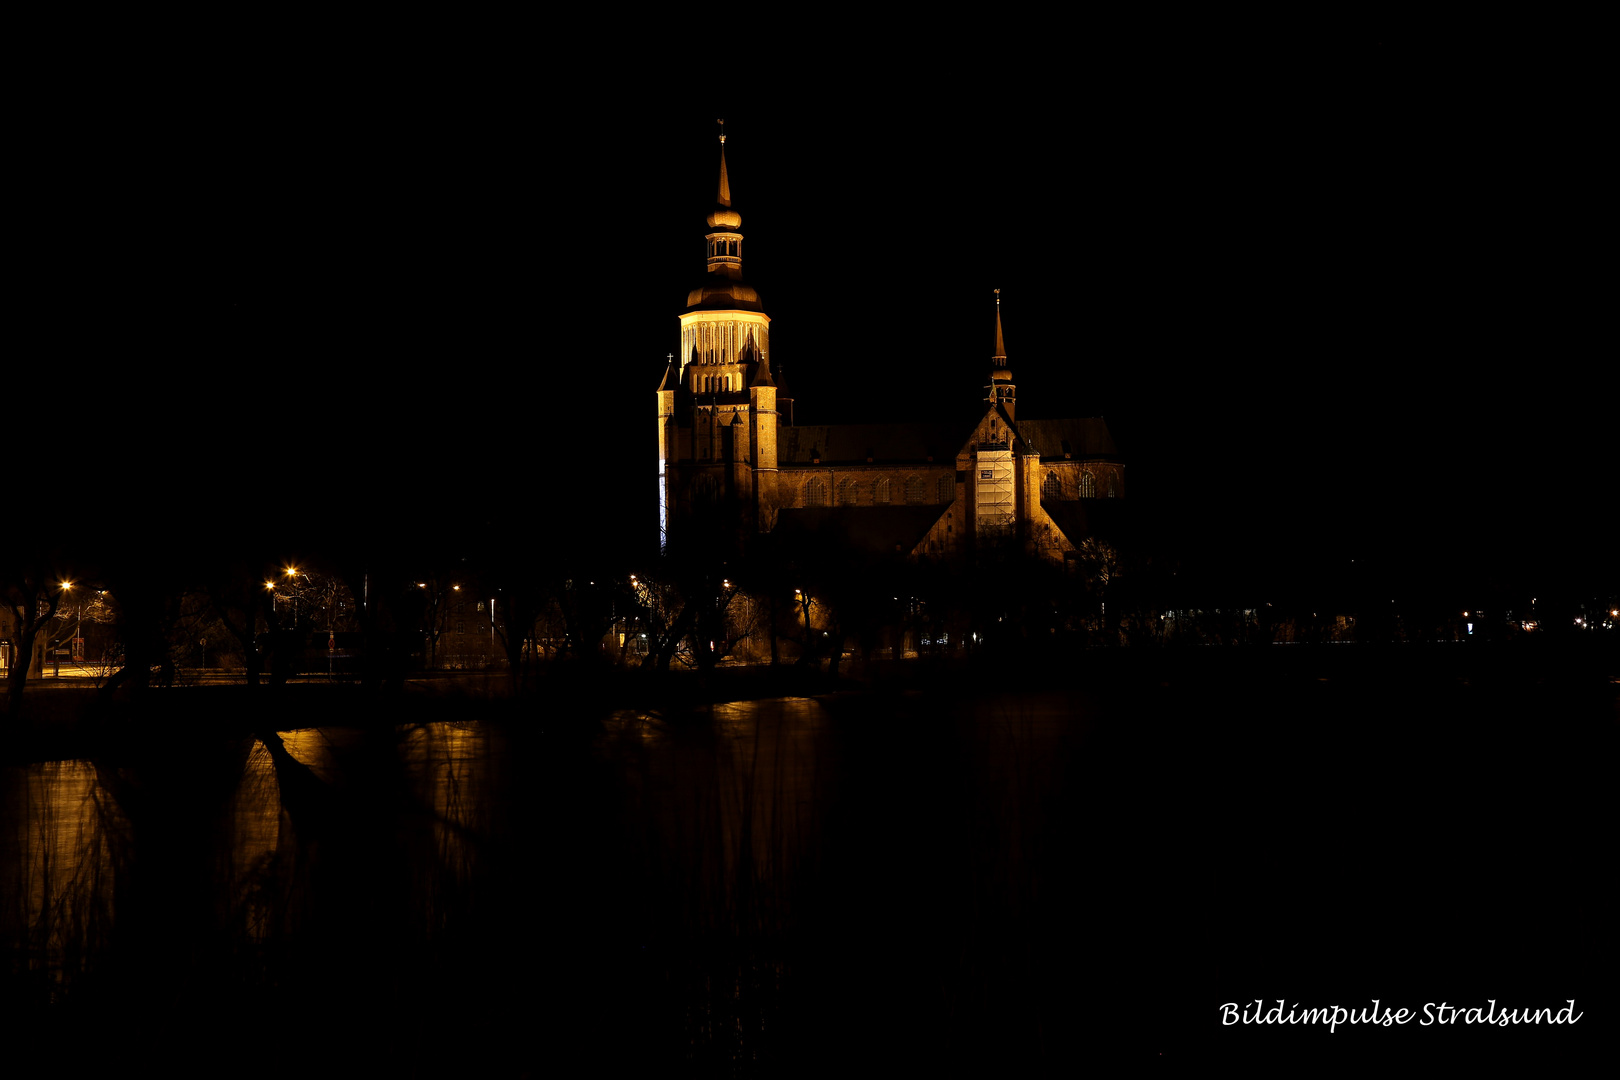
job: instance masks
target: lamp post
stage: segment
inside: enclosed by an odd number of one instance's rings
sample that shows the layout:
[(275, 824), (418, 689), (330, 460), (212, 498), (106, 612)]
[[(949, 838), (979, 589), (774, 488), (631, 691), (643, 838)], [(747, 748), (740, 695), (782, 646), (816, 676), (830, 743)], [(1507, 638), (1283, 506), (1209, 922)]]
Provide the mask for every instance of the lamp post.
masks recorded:
[[(60, 653), (58, 648), (52, 647), (53, 677), (60, 678)], [(72, 588), (72, 583), (67, 581), (60, 582), (60, 588), (64, 595), (64, 600)], [(75, 638), (82, 629), (82, 621), (75, 627)], [(82, 620), (82, 608), (80, 608), (78, 617)], [(47, 641), (49, 637), (48, 629), (46, 633)]]
[(292, 582), (290, 591), (294, 602), (293, 630), (296, 630), (298, 619), (298, 604), (299, 596), (297, 578), (301, 572), (295, 567), (286, 567), (285, 574)]

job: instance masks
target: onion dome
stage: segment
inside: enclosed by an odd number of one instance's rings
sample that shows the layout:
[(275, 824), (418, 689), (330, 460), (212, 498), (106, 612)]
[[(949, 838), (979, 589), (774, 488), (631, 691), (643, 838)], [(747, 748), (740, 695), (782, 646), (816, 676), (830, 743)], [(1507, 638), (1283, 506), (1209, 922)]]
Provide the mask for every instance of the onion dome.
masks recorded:
[(764, 308), (756, 290), (738, 280), (711, 272), (703, 283), (689, 292), (686, 305), (687, 311), (706, 310), (737, 310), (763, 312)]
[(739, 229), (741, 225), (741, 215), (727, 207), (717, 207), (716, 210), (707, 215), (706, 222), (711, 229), (723, 229), (732, 230)]

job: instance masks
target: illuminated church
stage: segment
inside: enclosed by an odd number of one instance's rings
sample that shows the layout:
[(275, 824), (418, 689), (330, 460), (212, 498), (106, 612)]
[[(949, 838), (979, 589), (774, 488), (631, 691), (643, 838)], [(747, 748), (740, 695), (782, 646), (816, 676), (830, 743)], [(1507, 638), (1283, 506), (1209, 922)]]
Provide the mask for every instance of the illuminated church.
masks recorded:
[(1124, 496), (1124, 469), (1103, 418), (1018, 420), (1015, 381), (1003, 346), (999, 289), (996, 296), (995, 348), (988, 369), (982, 417), (969, 429), (923, 422), (800, 426), (793, 423), (792, 401), (773, 375), (770, 359), (770, 321), (757, 291), (742, 281), (742, 217), (733, 209), (722, 134), (717, 204), (707, 216), (705, 283), (690, 291), (680, 322), (680, 352), (671, 357), (658, 390), (658, 484), (660, 543), (666, 545), (700, 519), (733, 521), (741, 532), (818, 532), (834, 543), (917, 559), (959, 557), (990, 546), (1011, 545), (1059, 561), (1090, 535), (1108, 500)]

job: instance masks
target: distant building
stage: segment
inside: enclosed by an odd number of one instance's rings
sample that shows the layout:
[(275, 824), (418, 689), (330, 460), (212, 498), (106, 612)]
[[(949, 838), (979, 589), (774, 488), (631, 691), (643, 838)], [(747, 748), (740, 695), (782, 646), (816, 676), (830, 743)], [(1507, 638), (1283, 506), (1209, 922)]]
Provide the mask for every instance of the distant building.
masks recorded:
[[(4, 608), (0, 608), (0, 674), (9, 674), (13, 661), (18, 649), (15, 639), (14, 619), (10, 612)], [(21, 663), (20, 658), (14, 662)]]
[(1075, 550), (1108, 500), (1125, 495), (1124, 466), (1102, 418), (1017, 419), (1016, 385), (1003, 345), (999, 289), (996, 298), (995, 345), (983, 391), (984, 413), (969, 430), (936, 424), (881, 421), (858, 424), (801, 426), (793, 424), (793, 402), (774, 375), (770, 363), (770, 321), (758, 293), (742, 281), (742, 218), (732, 207), (722, 134), (717, 204), (707, 217), (707, 277), (690, 292), (680, 322), (680, 353), (672, 357), (658, 390), (658, 511), (661, 544), (702, 517), (729, 508), (744, 531), (809, 530), (833, 533), (852, 545), (919, 558), (961, 556), (989, 543), (1014, 542), (1053, 560)]

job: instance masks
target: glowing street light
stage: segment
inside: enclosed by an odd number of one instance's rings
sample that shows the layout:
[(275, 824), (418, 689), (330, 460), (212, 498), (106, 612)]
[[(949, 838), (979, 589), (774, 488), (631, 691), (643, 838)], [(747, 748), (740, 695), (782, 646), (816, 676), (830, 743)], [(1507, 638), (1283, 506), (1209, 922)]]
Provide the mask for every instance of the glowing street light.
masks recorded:
[[(76, 650), (82, 650), (82, 604), (77, 607), (78, 620), (74, 634), (75, 640), (72, 648)], [(59, 587), (63, 595), (63, 603), (67, 599), (66, 595), (73, 587), (73, 582), (64, 580), (59, 583)], [(54, 675), (60, 677), (60, 663), (59, 654), (53, 646)]]

